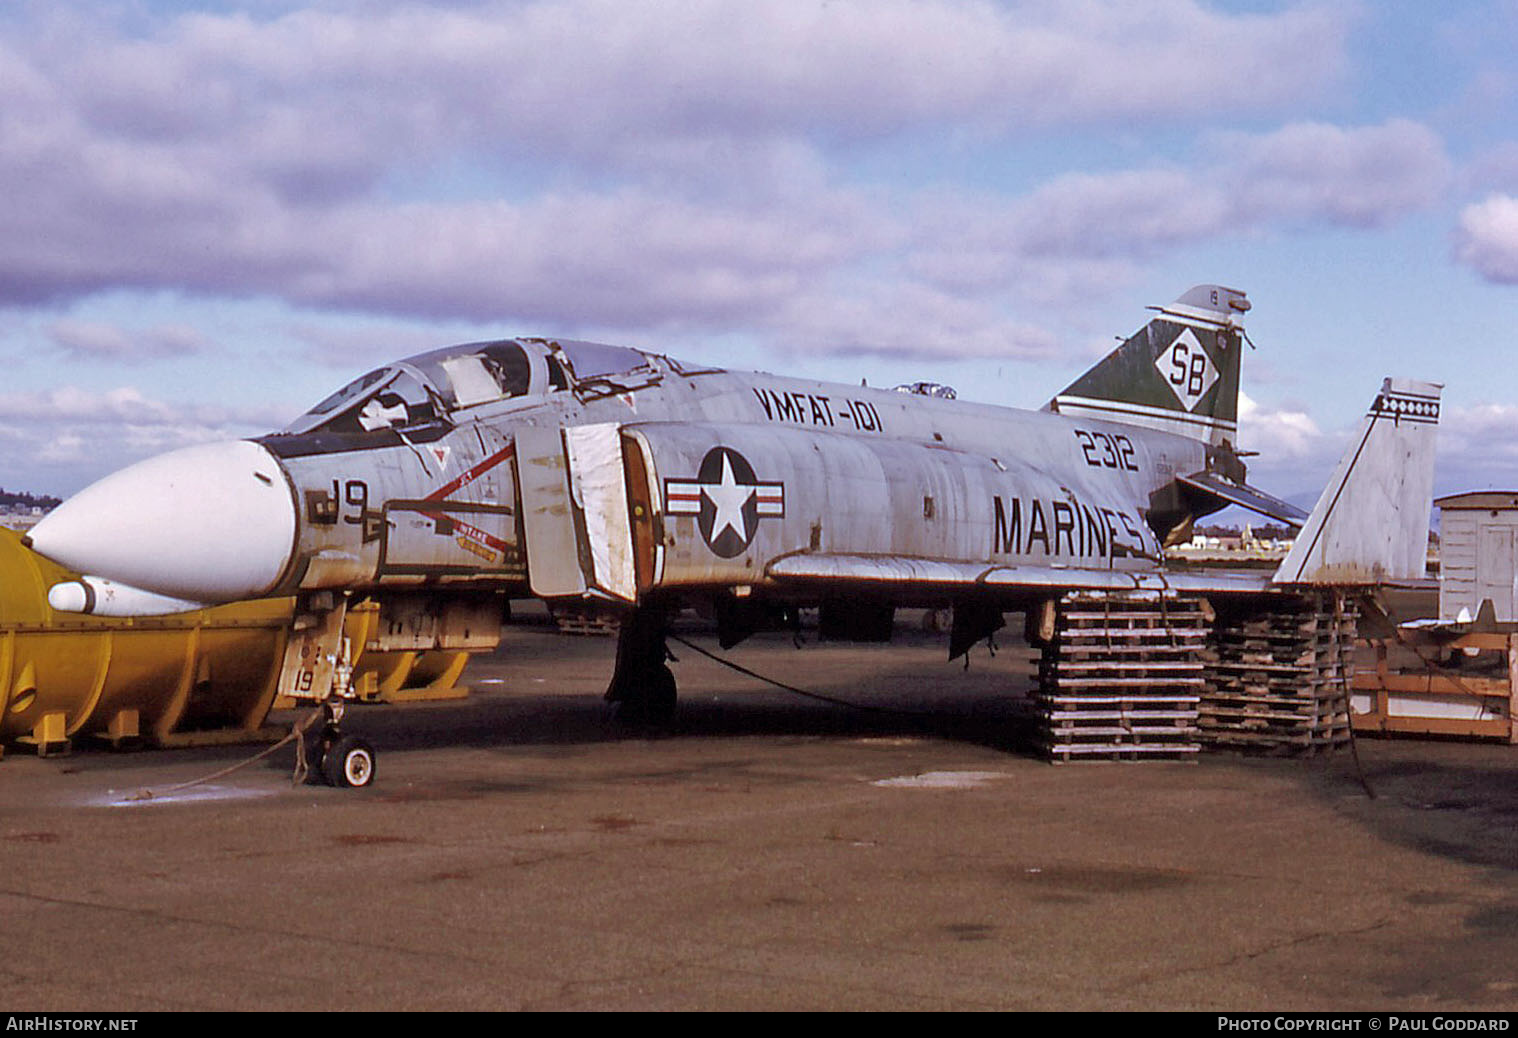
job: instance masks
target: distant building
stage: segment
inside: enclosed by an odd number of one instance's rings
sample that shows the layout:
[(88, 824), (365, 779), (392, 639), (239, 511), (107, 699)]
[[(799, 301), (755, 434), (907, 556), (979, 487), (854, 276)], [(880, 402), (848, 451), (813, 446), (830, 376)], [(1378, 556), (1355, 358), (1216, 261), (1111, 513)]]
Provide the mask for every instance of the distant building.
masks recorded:
[(1182, 553), (1202, 557), (1210, 555), (1226, 556), (1233, 555), (1248, 557), (1272, 557), (1281, 556), (1288, 552), (1293, 542), (1293, 538), (1278, 536), (1285, 531), (1269, 525), (1261, 530), (1270, 536), (1256, 536), (1249, 526), (1241, 532), (1230, 528), (1214, 527), (1199, 528), (1189, 542), (1177, 546), (1176, 550)]

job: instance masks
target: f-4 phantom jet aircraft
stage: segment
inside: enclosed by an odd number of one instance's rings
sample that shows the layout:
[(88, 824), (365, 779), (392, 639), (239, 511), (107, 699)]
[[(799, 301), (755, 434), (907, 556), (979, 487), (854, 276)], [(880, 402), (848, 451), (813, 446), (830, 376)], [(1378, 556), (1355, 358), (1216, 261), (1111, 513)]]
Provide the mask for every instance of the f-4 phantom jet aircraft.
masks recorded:
[[(359, 377), (274, 435), (190, 447), (137, 463), (84, 489), (32, 529), (32, 547), (86, 577), (51, 589), (53, 608), (109, 615), (150, 615), (263, 596), (299, 596), (279, 684), (281, 694), (330, 704), (334, 726), (350, 693), (342, 621), (349, 601), (369, 597), (381, 605), (376, 649), (486, 649), (497, 643), (505, 598), (594, 605), (621, 615), (621, 635), (609, 697), (638, 715), (661, 718), (675, 707), (675, 681), (666, 663), (666, 618), (687, 603), (714, 614), (725, 646), (803, 606), (818, 606), (824, 633), (870, 640), (886, 635), (896, 605), (952, 606), (951, 658), (1002, 626), (1002, 610), (1041, 608), (1070, 591), (1152, 591), (1193, 595), (1254, 595), (1308, 583), (1358, 584), (1423, 574), (1439, 386), (1388, 379), (1374, 399), (1363, 430), (1311, 516), (1248, 485), (1236, 438), (1244, 293), (1199, 285), (1171, 304), (1038, 412), (967, 403), (932, 382), (891, 391), (721, 370), (632, 349), (580, 341), (524, 338), (460, 345), (409, 357)], [(1163, 548), (1189, 536), (1193, 521), (1232, 503), (1306, 528), (1274, 577), (1171, 572)], [(332, 752), (356, 754), (349, 780), (362, 782), (373, 751), (347, 740)]]

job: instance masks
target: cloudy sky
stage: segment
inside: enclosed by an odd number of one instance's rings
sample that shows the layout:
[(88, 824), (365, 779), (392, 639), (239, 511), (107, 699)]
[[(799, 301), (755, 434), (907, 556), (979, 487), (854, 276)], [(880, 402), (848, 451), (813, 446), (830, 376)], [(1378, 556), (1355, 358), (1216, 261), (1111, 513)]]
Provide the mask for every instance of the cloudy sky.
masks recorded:
[(274, 430), (349, 378), (390, 358), (451, 342), (519, 333), (582, 336), (728, 365), (875, 385), (932, 378), (986, 402), (1036, 408), (1145, 319), (1145, 309), (1204, 281), (1242, 288), (1252, 299), (1243, 446), (1260, 451), (1251, 481), (1309, 503), (1383, 375), (1399, 373), (1446, 383), (1438, 491), (1518, 486), (1518, 482), (1518, 0), (1422, 4), (1057, 0), (460, 0), (454, 3), (264, 0), (8, 0), (0, 23), (0, 487), (64, 494), (131, 460), (180, 444)]

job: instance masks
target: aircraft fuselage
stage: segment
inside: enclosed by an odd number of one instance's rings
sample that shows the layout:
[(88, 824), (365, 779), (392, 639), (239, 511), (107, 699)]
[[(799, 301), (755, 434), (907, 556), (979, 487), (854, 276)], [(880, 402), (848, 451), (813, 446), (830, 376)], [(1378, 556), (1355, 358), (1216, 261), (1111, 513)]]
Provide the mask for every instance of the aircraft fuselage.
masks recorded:
[[(1101, 585), (1115, 571), (1153, 571), (1161, 565), (1161, 538), (1191, 518), (1219, 508), (1243, 479), (1228, 437), (1235, 436), (1242, 292), (1201, 285), (1176, 300), (1040, 412), (950, 400), (929, 382), (903, 392), (701, 367), (637, 350), (573, 340), (515, 339), (452, 346), (391, 363), (352, 382), (278, 432), (255, 440), (201, 445), (140, 462), (83, 490), (35, 528), (39, 552), (112, 583), (118, 608), (163, 609), (291, 593), (446, 588), (634, 602), (663, 589), (776, 589), (834, 572), (853, 582), (923, 584), (923, 566), (961, 586), (995, 570), (1008, 586), (1058, 588), (1060, 570), (1085, 573), (1079, 586)], [(89, 587), (60, 597), (60, 609), (90, 598)], [(1199, 473), (1212, 481), (1193, 493)]]
[[(685, 372), (657, 357), (637, 388), (587, 393), (568, 388), (454, 412), (450, 425), (420, 436), (390, 429), (343, 438), (319, 432), (269, 436), (256, 440), (277, 457), (295, 502), (297, 531), (288, 563), (271, 592), (462, 583), (527, 594), (531, 589), (526, 513), (535, 506), (531, 467), (554, 466), (517, 448), (523, 437), (589, 427), (617, 428), (625, 446), (644, 455), (640, 498), (659, 525), (645, 585), (668, 587), (726, 581), (741, 585), (765, 582), (764, 563), (791, 552), (877, 554), (1004, 565), (1151, 566), (1161, 550), (1147, 519), (1152, 496), (1181, 473), (1203, 468), (1205, 447), (1193, 439), (1108, 422), (987, 406), (862, 387), (717, 371)], [(563, 498), (573, 511), (574, 487)]]

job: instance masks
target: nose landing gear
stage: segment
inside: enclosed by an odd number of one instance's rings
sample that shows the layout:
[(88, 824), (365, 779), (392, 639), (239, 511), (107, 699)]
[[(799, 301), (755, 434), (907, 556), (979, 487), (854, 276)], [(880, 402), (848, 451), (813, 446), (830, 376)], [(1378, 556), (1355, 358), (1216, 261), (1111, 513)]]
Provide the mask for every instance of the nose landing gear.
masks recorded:
[(322, 759), (321, 773), (329, 785), (345, 788), (362, 788), (372, 783), (375, 775), (375, 751), (367, 741), (356, 736), (346, 735), (340, 737), (327, 751)]
[[(343, 703), (339, 700), (328, 700), (319, 707), (321, 714), (320, 724), (312, 723), (302, 739), (302, 772), (306, 784), (324, 783), (338, 788), (363, 788), (374, 782), (376, 755), (374, 748), (367, 740), (354, 735), (341, 733), (339, 726), (343, 711)], [(319, 729), (314, 735), (310, 729)]]

